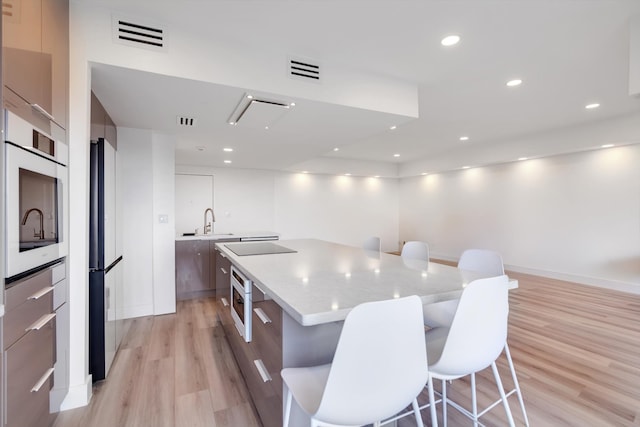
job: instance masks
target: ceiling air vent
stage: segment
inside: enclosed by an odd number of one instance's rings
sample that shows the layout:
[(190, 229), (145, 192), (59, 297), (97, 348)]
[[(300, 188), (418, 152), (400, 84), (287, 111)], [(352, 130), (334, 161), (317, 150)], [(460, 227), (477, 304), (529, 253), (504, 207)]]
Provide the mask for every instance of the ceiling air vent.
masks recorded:
[(117, 16), (113, 16), (113, 35), (114, 41), (131, 46), (140, 47), (155, 50), (167, 51), (167, 37), (166, 30), (159, 25), (151, 22)]
[(290, 77), (307, 81), (319, 82), (321, 77), (320, 72), (320, 65), (309, 60), (297, 58), (289, 58), (288, 65), (288, 69)]
[(182, 127), (194, 127), (196, 123), (196, 118), (187, 117), (183, 116), (177, 116), (177, 124)]

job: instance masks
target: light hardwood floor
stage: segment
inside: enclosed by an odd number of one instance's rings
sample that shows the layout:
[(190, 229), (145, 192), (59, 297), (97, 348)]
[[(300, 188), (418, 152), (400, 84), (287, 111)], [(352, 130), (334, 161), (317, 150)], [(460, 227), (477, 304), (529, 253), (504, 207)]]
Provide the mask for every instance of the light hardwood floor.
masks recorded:
[[(640, 296), (527, 275), (508, 273), (519, 280), (520, 287), (510, 293), (509, 343), (524, 397), (531, 426), (640, 426)], [(184, 426), (233, 427), (250, 427), (259, 425), (252, 411), (246, 389), (216, 316), (216, 310), (212, 298), (178, 302), (178, 314), (133, 319), (107, 380), (94, 387), (94, 395), (88, 407), (62, 412), (53, 427), (133, 426), (138, 427)], [(498, 395), (489, 369), (478, 377), (479, 406)], [(451, 398), (464, 404), (469, 401), (468, 381), (457, 380), (449, 388)], [(482, 419), (487, 426), (506, 426), (504, 410), (499, 405)], [(449, 409), (449, 426), (470, 425), (469, 421)], [(517, 424), (523, 425), (517, 400), (514, 394), (508, 399)], [(510, 387), (511, 383), (505, 359), (501, 357), (499, 367), (505, 387)], [(398, 422), (402, 427), (415, 425), (415, 420), (408, 416)], [(429, 423), (428, 411), (423, 412), (423, 419)]]

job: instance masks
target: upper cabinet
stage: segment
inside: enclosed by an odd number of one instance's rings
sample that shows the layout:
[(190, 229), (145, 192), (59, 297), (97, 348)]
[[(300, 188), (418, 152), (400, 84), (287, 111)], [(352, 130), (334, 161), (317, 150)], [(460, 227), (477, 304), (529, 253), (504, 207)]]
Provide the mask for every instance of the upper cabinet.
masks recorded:
[[(3, 83), (15, 96), (9, 98), (11, 103), (7, 106), (24, 117), (26, 108), (25, 103), (32, 111), (26, 115), (33, 116), (41, 116), (41, 120), (48, 119), (65, 129), (67, 128), (68, 106), (69, 22), (69, 0), (2, 0), (3, 23), (2, 53)], [(31, 116), (25, 118), (33, 122)]]
[(92, 91), (91, 94), (91, 106), (90, 129), (90, 140), (98, 140), (99, 138), (103, 138), (115, 148), (117, 149), (117, 127), (99, 100)]

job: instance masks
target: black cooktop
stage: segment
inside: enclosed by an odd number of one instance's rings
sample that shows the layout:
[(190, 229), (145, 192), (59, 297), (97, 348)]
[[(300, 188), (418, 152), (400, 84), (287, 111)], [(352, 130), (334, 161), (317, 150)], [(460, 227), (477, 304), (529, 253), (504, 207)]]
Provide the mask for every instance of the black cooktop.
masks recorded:
[(280, 245), (269, 242), (248, 242), (246, 243), (233, 243), (223, 245), (234, 253), (239, 256), (274, 254), (290, 253), (294, 253), (298, 252)]

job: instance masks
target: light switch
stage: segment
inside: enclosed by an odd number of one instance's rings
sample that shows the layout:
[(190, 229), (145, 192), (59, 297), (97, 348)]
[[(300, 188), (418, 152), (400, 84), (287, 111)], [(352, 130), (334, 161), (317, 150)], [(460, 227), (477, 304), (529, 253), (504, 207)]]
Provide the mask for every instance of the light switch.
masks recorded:
[(160, 214), (158, 218), (159, 219), (159, 223), (168, 223), (169, 221), (168, 215), (164, 214)]

